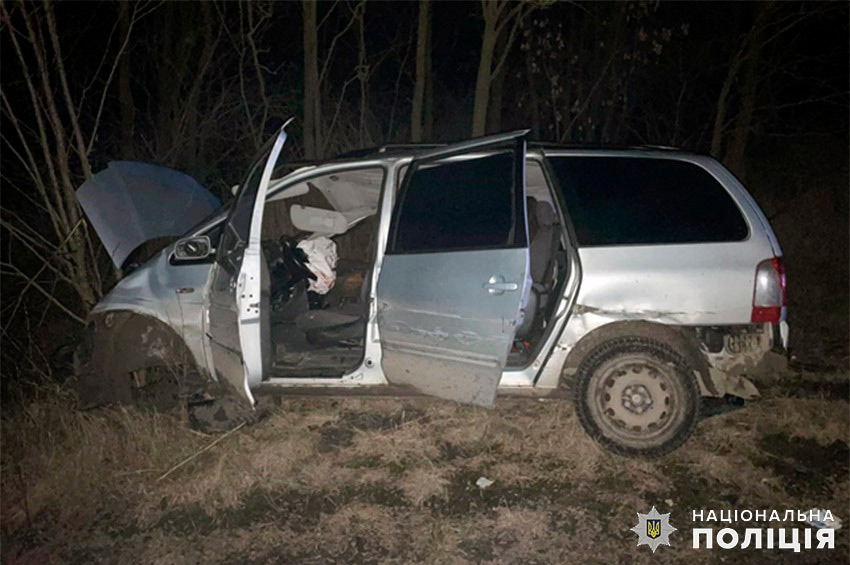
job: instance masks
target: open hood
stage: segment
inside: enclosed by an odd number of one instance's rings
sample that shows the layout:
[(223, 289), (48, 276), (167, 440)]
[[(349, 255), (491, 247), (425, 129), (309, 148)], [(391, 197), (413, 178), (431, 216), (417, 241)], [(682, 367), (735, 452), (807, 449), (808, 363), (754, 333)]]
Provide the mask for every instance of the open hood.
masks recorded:
[(220, 201), (190, 176), (164, 167), (144, 163), (119, 161), (108, 163), (108, 167), (81, 185), (76, 192), (78, 200), (114, 263), (120, 268), (131, 252), (144, 242), (157, 238), (182, 235), (188, 230), (221, 206)]

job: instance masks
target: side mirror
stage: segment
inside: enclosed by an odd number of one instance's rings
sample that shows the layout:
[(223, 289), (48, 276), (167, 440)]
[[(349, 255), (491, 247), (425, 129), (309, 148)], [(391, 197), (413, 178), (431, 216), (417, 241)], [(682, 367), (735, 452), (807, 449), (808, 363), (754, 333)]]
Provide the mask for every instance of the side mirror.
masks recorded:
[(178, 261), (196, 261), (208, 258), (212, 252), (212, 248), (210, 240), (207, 235), (198, 236), (181, 239), (175, 244), (174, 251), (174, 259)]

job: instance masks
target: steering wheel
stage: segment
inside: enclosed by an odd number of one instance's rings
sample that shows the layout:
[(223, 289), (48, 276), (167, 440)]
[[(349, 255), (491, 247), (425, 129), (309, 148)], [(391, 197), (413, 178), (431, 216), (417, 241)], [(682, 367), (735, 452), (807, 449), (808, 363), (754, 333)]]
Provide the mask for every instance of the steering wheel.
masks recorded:
[(282, 258), (285, 267), (292, 278), (292, 283), (305, 279), (316, 280), (316, 275), (309, 269), (308, 265), (309, 261), (303, 251), (297, 248), (297, 241), (293, 238), (285, 236), (280, 239)]

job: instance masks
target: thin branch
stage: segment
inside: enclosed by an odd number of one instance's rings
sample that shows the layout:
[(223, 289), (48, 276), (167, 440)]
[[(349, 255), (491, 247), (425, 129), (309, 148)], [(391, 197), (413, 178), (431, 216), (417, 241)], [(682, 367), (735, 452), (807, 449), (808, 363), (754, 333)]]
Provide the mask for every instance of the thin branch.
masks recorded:
[(324, 16), (318, 23), (316, 27), (317, 31), (319, 30), (333, 12), (340, 0), (335, 0), (331, 6)]
[(72, 100), (64, 64), (61, 48), (58, 37), (52, 3), (48, 1), (46, 4), (46, 9), (48, 29), (55, 56), (55, 60), (62, 90), (64, 102), (71, 121), (72, 134), (76, 144), (76, 148), (83, 171), (83, 176), (87, 179), (92, 177), (91, 166), (88, 159), (84, 140), (75, 109)]
[[(270, 104), (266, 91), (265, 81), (262, 72), (262, 68), (259, 61), (258, 50), (254, 38), (255, 29), (251, 25), (253, 19), (252, 10), (252, 5), (248, 3), (248, 12), (249, 32), (247, 36), (248, 43), (251, 49), (252, 59), (258, 83), (260, 94), (262, 101), (262, 118), (260, 121), (260, 131), (262, 131), (268, 116)], [(263, 140), (258, 140), (257, 148)]]
[[(498, 62), (494, 70), (491, 75), (491, 81), (500, 73), (510, 51), (510, 49), (514, 41), (516, 33), (521, 24), (523, 19), (528, 16), (531, 10), (519, 14), (517, 8), (514, 8), (508, 16), (510, 18), (514, 18), (512, 27), (501, 54)], [(500, 37), (501, 29), (499, 28), (496, 33), (496, 37)], [(520, 2), (519, 7), (523, 6)]]
[(86, 150), (86, 155), (90, 154), (97, 136), (97, 132), (110, 85), (121, 58), (129, 43), (133, 28), (137, 21), (153, 11), (153, 9), (139, 15), (139, 4), (133, 3), (133, 12), (130, 18), (128, 29), (120, 48), (114, 58), (113, 63), (103, 88), (101, 97), (95, 117), (94, 124), (90, 135), (89, 144)]
[(404, 72), (410, 53), (412, 49), (413, 41), (408, 41), (404, 56), (400, 64), (398, 73), (395, 82), (394, 87), (393, 102), (391, 106), (389, 118), (389, 124), (387, 134), (387, 139), (392, 139), (392, 129), (394, 121), (394, 117), (397, 105), (400, 81)]
[[(27, 62), (17, 38), (18, 33), (11, 33), (10, 37), (22, 70), (30, 97), (38, 129), (38, 140), (51, 182), (55, 186), (59, 187), (59, 180), (56, 176), (53, 158), (49, 150), (50, 145), (47, 136), (46, 126), (41, 110), (40, 98), (37, 93)], [(67, 219), (63, 217), (61, 206), (54, 205), (46, 190), (46, 186), (37, 184), (41, 196), (54, 218), (56, 223), (67, 223)], [(11, 30), (15, 31), (11, 23), (11, 17), (4, 2), (0, 2), (0, 10), (2, 10), (2, 19)], [(8, 109), (11, 113), (11, 106), (8, 106), (8, 100), (5, 100)]]
[[(568, 135), (572, 130), (573, 126), (579, 118), (587, 109), (596, 91), (604, 79), (606, 78), (607, 72), (611, 65), (616, 54), (612, 54), (605, 66), (600, 73), (599, 77), (588, 93), (575, 115), (571, 120), (566, 129), (564, 136)], [(566, 141), (565, 137), (561, 137), (560, 142), (563, 143)]]
[[(17, 312), (18, 308), (23, 300), (24, 296), (37, 278), (50, 266), (52, 267), (51, 262), (53, 256), (41, 257), (43, 263), (41, 267), (32, 277), (18, 294), (18, 298), (12, 311), (9, 315), (7, 319), (13, 318)], [(61, 247), (65, 245), (84, 220), (80, 219), (71, 231), (59, 245), (53, 253), (54, 256)]]
[(344, 28), (334, 36), (327, 53), (325, 59), (322, 69), (319, 75), (319, 86), (323, 83), (325, 77), (332, 58), (338, 40), (350, 29), (356, 18), (350, 18)]
[(335, 111), (334, 115), (327, 133), (323, 140), (322, 155), (327, 148), (327, 143), (330, 138), (338, 118), (344, 99), (347, 88), (352, 82), (358, 79), (357, 75), (354, 75), (344, 83)]
[(6, 274), (12, 274), (31, 282), (33, 288), (37, 290), (53, 303), (72, 319), (83, 325), (86, 325), (86, 321), (72, 311), (46, 290), (37, 282), (32, 278), (28, 276), (15, 265), (7, 262), (0, 262), (0, 266), (12, 271), (6, 271)]
[(193, 460), (203, 453), (207, 451), (231, 435), (235, 433), (245, 426), (245, 421), (236, 426), (236, 427), (220, 436), (216, 439), (204, 447), (172, 467), (158, 478), (157, 482), (162, 481), (174, 472)]

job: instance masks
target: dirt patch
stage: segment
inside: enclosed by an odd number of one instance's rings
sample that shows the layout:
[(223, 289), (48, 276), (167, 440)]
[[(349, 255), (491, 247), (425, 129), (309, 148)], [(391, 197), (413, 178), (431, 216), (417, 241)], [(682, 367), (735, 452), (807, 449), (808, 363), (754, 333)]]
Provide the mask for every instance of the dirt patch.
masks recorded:
[(347, 411), (342, 413), (337, 421), (325, 423), (320, 429), (321, 439), (317, 447), (319, 453), (326, 453), (350, 446), (357, 431), (383, 431), (395, 429), (407, 422), (414, 421), (423, 418), (423, 411), (407, 406), (395, 412), (388, 414), (379, 412), (357, 411)]
[(219, 528), (234, 529), (247, 527), (259, 523), (274, 523), (280, 526), (285, 526), (297, 532), (302, 532), (317, 526), (323, 515), (333, 514), (347, 504), (357, 501), (388, 507), (408, 506), (408, 502), (400, 490), (389, 485), (377, 483), (360, 486), (347, 485), (339, 491), (328, 491), (308, 492), (293, 490), (268, 490), (260, 488), (253, 490), (242, 497), (238, 506), (212, 515), (199, 506), (184, 507), (168, 512), (154, 525), (152, 529), (162, 529), (172, 535), (183, 537), (198, 535), (207, 535)]
[(820, 445), (813, 439), (793, 438), (783, 434), (772, 434), (761, 438), (760, 444), (765, 456), (759, 462), (781, 478), (787, 492), (791, 494), (820, 496), (830, 491), (830, 479), (846, 479), (850, 473), (850, 450), (846, 442), (835, 441), (826, 446)]
[(795, 398), (817, 398), (841, 400), (845, 401), (850, 400), (850, 383), (840, 379), (823, 381), (810, 379), (793, 378), (781, 381), (769, 387), (765, 387), (768, 395)]
[(450, 479), (447, 500), (431, 505), (438, 512), (447, 516), (461, 516), (486, 511), (499, 506), (518, 508), (538, 508), (570, 499), (572, 491), (570, 483), (562, 483), (543, 478), (526, 483), (506, 483), (498, 480), (486, 488), (481, 488), (475, 484), (484, 475), (478, 471), (470, 469), (461, 469)]

